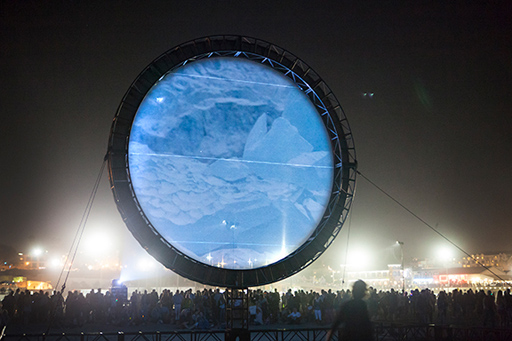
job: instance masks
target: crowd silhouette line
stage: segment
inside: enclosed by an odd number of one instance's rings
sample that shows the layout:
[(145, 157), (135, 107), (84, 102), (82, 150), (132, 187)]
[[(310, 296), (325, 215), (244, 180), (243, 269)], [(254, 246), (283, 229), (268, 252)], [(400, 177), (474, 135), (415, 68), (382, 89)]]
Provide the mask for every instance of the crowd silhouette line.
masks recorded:
[[(19, 289), (4, 296), (0, 309), (1, 327), (11, 325), (20, 327), (38, 324), (50, 324), (55, 328), (69, 328), (82, 327), (87, 324), (101, 323), (121, 327), (131, 325), (142, 325), (151, 323), (164, 324), (177, 329), (194, 329), (205, 330), (225, 327), (226, 301), (226, 294), (219, 289), (187, 290), (174, 290), (164, 289), (159, 294), (156, 290), (134, 291), (127, 300), (117, 298), (110, 291), (92, 290), (86, 294), (76, 291), (68, 291), (64, 297), (58, 290), (52, 293), (41, 291), (32, 292)], [(512, 327), (512, 295), (510, 289), (493, 292), (466, 290), (441, 291), (437, 296), (430, 289), (414, 290), (404, 294), (396, 290), (380, 291), (370, 287), (362, 299), (366, 303), (369, 319), (373, 322), (384, 322), (401, 323), (479, 326), (488, 327)], [(283, 293), (258, 289), (249, 291), (249, 301), (250, 323), (254, 325), (282, 325), (290, 324), (301, 325), (308, 324), (328, 327), (335, 323), (339, 308), (353, 298), (353, 292), (349, 290), (334, 291), (330, 290), (310, 291), (290, 289)]]

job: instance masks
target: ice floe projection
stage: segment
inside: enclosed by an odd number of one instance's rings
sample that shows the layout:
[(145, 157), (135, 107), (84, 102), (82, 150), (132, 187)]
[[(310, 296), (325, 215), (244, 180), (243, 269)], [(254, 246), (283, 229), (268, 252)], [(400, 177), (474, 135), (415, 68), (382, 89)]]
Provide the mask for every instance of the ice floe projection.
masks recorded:
[(151, 89), (139, 107), (131, 129), (128, 151), (129, 172), (135, 194), (146, 216), (154, 227), (169, 244), (189, 257), (205, 264), (231, 269), (248, 269), (262, 267), (279, 261), (301, 246), (316, 228), (325, 211), (331, 192), (333, 172), (333, 162), (330, 139), (317, 111), (303, 91), (290, 79), (266, 65), (245, 59), (215, 57), (189, 63), (165, 75)]

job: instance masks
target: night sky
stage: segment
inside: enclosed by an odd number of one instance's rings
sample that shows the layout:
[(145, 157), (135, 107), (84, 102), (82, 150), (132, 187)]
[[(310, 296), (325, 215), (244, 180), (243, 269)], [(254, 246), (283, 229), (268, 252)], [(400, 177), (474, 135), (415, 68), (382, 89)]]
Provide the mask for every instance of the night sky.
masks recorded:
[[(64, 254), (69, 248), (106, 152), (111, 122), (122, 97), (134, 79), (150, 62), (170, 48), (192, 39), (215, 34), (248, 35), (272, 42), (288, 50), (309, 64), (330, 86), (345, 110), (355, 141), (359, 171), (467, 252), (512, 251), (512, 6), (507, 2), (461, 2), (462, 6), (437, 2), (343, 1), (137, 1), (1, 1), (0, 6), (0, 111), (2, 115), (0, 159), (0, 242), (26, 252), (37, 245)], [(368, 250), (375, 265), (397, 262), (395, 240), (403, 240), (406, 257), (433, 257), (437, 247), (448, 243), (359, 176), (356, 195), (349, 219), (335, 242), (323, 257), (343, 262), (350, 228), (349, 249)], [(105, 171), (85, 234), (96, 230), (110, 233), (119, 248), (134, 242), (116, 208)], [(363, 93), (375, 93), (371, 99)]]

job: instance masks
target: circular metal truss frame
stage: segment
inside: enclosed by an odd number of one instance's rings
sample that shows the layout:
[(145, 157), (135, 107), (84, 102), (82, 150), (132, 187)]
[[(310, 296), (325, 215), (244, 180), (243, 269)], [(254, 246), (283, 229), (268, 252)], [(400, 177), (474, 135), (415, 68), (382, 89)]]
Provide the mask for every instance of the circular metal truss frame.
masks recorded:
[[(113, 195), (119, 211), (126, 225), (144, 249), (167, 268), (191, 280), (210, 285), (237, 288), (243, 288), (267, 284), (281, 280), (299, 272), (317, 259), (333, 241), (341, 229), (348, 214), (355, 191), (356, 169), (357, 165), (354, 144), (350, 128), (342, 108), (331, 90), (319, 76), (306, 64), (293, 54), (273, 44), (253, 38), (242, 36), (228, 36), (224, 35), (200, 38), (180, 45), (164, 53), (143, 70), (130, 87), (121, 102), (112, 123), (108, 145), (108, 158), (109, 178)], [(296, 250), (278, 262), (260, 268), (243, 270), (225, 269), (202, 263), (185, 255), (164, 239), (147, 218), (141, 208), (131, 183), (128, 161), (128, 146), (131, 127), (139, 106), (152, 86), (168, 73), (188, 63), (211, 57), (224, 57), (245, 58), (268, 66), (288, 77), (305, 93), (316, 108), (331, 139), (334, 162), (334, 171), (331, 194), (325, 213), (318, 225), (307, 241)]]

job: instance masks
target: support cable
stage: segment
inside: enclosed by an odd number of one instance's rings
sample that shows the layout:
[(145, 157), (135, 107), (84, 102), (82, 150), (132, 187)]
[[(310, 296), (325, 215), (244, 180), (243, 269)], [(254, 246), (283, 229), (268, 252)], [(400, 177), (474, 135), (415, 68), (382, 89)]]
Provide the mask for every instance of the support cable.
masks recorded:
[(418, 220), (428, 227), (434, 232), (444, 239), (460, 251), (473, 260), (479, 265), (484, 268), (499, 279), (504, 282), (509, 283), (500, 276), (493, 271), (487, 266), (483, 264), (476, 259), (471, 255), (436, 229), (396, 199), (376, 184), (363, 174), (360, 171), (356, 170), (356, 173), (365, 179), (369, 183), (402, 208)]
[[(66, 261), (68, 264), (67, 270), (68, 270), (61, 289), (61, 294), (65, 290), (67, 281), (78, 250), (79, 245), (84, 232), (87, 221), (97, 192), (106, 163), (107, 159), (107, 155), (106, 155), (101, 166), (91, 193), (84, 212), (83, 214), (73, 241), (67, 256)], [(59, 277), (56, 287), (58, 287), (63, 274), (66, 269), (66, 266), (64, 266)], [(72, 253), (73, 253), (72, 260), (68, 262)]]
[[(101, 166), (94, 185), (90, 195), (85, 209), (80, 222), (74, 238), (66, 258), (65, 264), (63, 266), (58, 280), (55, 288), (58, 288), (59, 285), (64, 273), (67, 268), (67, 273), (64, 279), (61, 290), (61, 295), (63, 296), (67, 281), (77, 254), (80, 243), (91, 211), (96, 194), (100, 184), (102, 175), (104, 171), (107, 162), (108, 152), (104, 158), (103, 162)], [(48, 334), (56, 312), (57, 306), (56, 304), (52, 310), (47, 330), (45, 334), (46, 336)]]
[(342, 282), (342, 286), (345, 282), (345, 278), (347, 265), (348, 259), (348, 252), (350, 236), (351, 227), (352, 215), (350, 212), (349, 215), (348, 220), (349, 218), (348, 224), (347, 239), (345, 253), (345, 266), (343, 267)]

